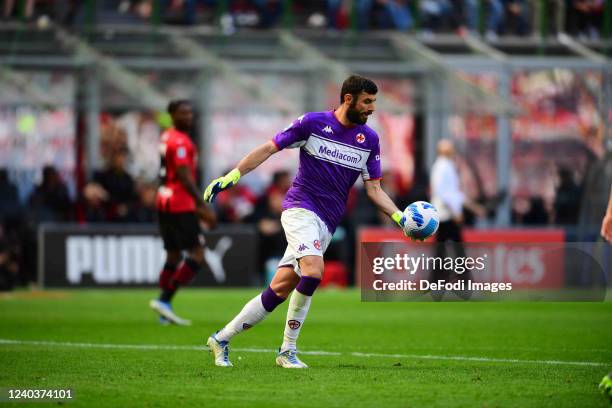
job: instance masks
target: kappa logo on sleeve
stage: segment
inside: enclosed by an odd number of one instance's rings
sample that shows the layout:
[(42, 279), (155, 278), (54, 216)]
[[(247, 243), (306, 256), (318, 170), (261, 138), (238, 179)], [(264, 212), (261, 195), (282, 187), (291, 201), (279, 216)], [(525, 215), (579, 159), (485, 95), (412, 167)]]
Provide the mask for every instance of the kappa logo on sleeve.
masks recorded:
[(300, 244), (298, 248), (298, 252), (302, 252), (310, 248), (306, 245), (302, 243), (303, 244)]
[(301, 124), (305, 116), (305, 114), (303, 114), (294, 121), (296, 122), (292, 122), (283, 129), (283, 133), (284, 132), (292, 128), (295, 124), (299, 122)]

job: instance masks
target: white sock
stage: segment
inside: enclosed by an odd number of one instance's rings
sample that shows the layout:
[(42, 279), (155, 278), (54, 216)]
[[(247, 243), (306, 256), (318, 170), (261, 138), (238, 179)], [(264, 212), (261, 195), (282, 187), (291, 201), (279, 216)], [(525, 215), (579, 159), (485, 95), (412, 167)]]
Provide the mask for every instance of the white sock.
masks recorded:
[(216, 338), (220, 341), (230, 341), (231, 338), (243, 331), (250, 328), (264, 319), (269, 313), (263, 306), (260, 293), (257, 296), (250, 300), (236, 316), (233, 320), (228, 323), (225, 327), (216, 334)]
[(292, 293), (288, 309), (283, 342), (281, 347), (281, 351), (284, 351), (288, 349), (296, 350), (296, 342), (303, 324), (306, 318), (311, 303), (312, 297), (303, 294), (296, 290), (295, 289)]

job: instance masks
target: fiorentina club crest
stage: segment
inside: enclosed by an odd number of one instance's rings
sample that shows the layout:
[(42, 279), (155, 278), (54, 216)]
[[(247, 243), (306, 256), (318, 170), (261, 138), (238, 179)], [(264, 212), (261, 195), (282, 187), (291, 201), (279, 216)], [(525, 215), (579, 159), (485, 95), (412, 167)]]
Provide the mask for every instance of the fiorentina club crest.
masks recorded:
[(321, 248), (321, 244), (319, 240), (315, 240), (313, 243), (314, 247), (318, 250), (322, 249)]
[(301, 324), (299, 321), (295, 320), (289, 320), (287, 323), (289, 327), (290, 328), (294, 330), (298, 329), (301, 325)]
[(361, 144), (365, 142), (365, 135), (362, 133), (358, 133), (355, 138), (356, 138), (356, 141)]

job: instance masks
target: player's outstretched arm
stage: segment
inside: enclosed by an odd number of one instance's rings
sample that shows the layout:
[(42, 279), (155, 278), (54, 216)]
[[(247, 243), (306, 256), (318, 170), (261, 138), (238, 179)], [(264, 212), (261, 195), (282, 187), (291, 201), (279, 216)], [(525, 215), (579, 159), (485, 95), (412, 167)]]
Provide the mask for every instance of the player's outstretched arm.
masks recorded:
[(412, 238), (405, 227), (406, 225), (406, 217), (402, 211), (398, 209), (398, 208), (384, 190), (383, 190), (379, 180), (366, 180), (364, 183), (368, 198), (376, 205), (379, 210), (391, 217), (396, 224), (401, 228), (405, 236)]
[(204, 193), (203, 199), (208, 202), (213, 202), (219, 192), (229, 188), (238, 183), (240, 178), (259, 166), (273, 154), (278, 152), (278, 149), (272, 141), (268, 141), (268, 142), (259, 146), (246, 155), (238, 164), (237, 167), (224, 176), (214, 180), (209, 184)]

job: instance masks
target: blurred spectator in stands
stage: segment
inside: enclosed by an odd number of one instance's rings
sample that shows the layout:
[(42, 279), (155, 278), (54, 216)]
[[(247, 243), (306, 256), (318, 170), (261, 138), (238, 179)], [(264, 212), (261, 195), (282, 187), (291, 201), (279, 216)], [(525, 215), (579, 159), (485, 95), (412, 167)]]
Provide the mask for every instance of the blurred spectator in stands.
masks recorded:
[(409, 204), (418, 201), (428, 201), (430, 196), (429, 187), (429, 175), (422, 165), (418, 165), (415, 169), (413, 180), (407, 191), (403, 197), (401, 202), (395, 202), (401, 210), (402, 209)]
[[(378, 214), (378, 210), (368, 198), (363, 186), (353, 187), (350, 191), (347, 203), (347, 209), (345, 214), (345, 218), (349, 218), (349, 221), (345, 224), (358, 226), (363, 225), (380, 225), (381, 220)], [(384, 190), (390, 195), (386, 189)]]
[(37, 268), (37, 236), (38, 226), (44, 222), (68, 222), (72, 217), (72, 204), (67, 187), (57, 170), (52, 166), (45, 166), (42, 171), (42, 182), (35, 187), (28, 200), (28, 208), (23, 225), (17, 234), (20, 246), (16, 251), (21, 253), (22, 267), (21, 273), (24, 283), (34, 281)]
[(486, 209), (481, 205), (469, 199), (462, 190), (460, 183), (460, 179), (455, 160), (455, 149), (453, 143), (447, 139), (443, 139), (438, 143), (437, 148), (438, 155), (432, 167), (431, 174), (431, 203), (437, 208), (440, 220), (440, 224), (436, 238), (438, 242), (451, 241), (458, 242), (462, 242), (461, 229), (464, 221), (463, 216), (463, 211), (465, 207), (480, 217), (486, 216)]
[(530, 207), (530, 203), (528, 198), (523, 196), (515, 196), (512, 200), (512, 224), (523, 224), (523, 220), (525, 215), (529, 211)]
[(11, 250), (11, 245), (4, 235), (0, 225), (0, 291), (8, 291), (12, 290), (18, 279), (18, 263), (14, 251)]
[(423, 33), (427, 35), (440, 30), (451, 18), (452, 12), (453, 12), (451, 3), (447, 0), (422, 0), (419, 4), (422, 22)]
[(519, 196), (514, 198), (513, 203), (513, 209), (512, 220), (514, 224), (531, 225), (545, 225), (550, 223), (552, 219), (552, 210), (550, 207), (542, 197), (531, 197)]
[(288, 171), (278, 171), (273, 174), (272, 182), (263, 195), (259, 198), (255, 207), (255, 211), (245, 221), (256, 224), (259, 235), (259, 242), (260, 270), (264, 270), (266, 262), (273, 258), (282, 258), (286, 247), (286, 242), (280, 219), (282, 211), (282, 204), (285, 196), (291, 184), (291, 178)]
[(8, 171), (4, 168), (0, 168), (0, 224), (4, 222), (5, 219), (14, 216), (20, 212), (20, 205), (17, 187), (8, 179)]
[(95, 1), (69, 0), (59, 0), (54, 2), (54, 9), (51, 13), (55, 19), (62, 22), (67, 25), (81, 25), (93, 23), (130, 24), (135, 24), (142, 23), (151, 19), (153, 12), (153, 2), (158, 0), (99, 0)]
[(128, 156), (128, 151), (126, 147), (121, 147), (111, 153), (106, 170), (94, 172), (93, 182), (103, 188), (107, 195), (106, 209), (109, 220), (118, 222), (129, 221), (130, 213), (138, 199), (133, 178), (126, 170), (126, 163)]
[(466, 173), (464, 176), (468, 176), (472, 179), (473, 189), (471, 193), (472, 199), (486, 210), (486, 214), (482, 217), (472, 211), (468, 208), (463, 208), (463, 221), (464, 225), (471, 226), (475, 225), (478, 219), (494, 218), (498, 207), (505, 198), (507, 193), (503, 190), (491, 195), (485, 190), (485, 182), (477, 165), (478, 160), (476, 160), (472, 157), (464, 157), (463, 164), (463, 168)]
[(71, 215), (72, 205), (69, 195), (68, 189), (57, 170), (52, 166), (44, 166), (42, 181), (32, 193), (29, 199), (29, 214), (35, 223), (46, 221), (60, 222), (69, 220)]
[(215, 204), (218, 212), (218, 222), (235, 223), (240, 222), (253, 213), (257, 199), (257, 198), (245, 184), (239, 184), (218, 194)]
[(124, 149), (128, 149), (128, 139), (126, 131), (120, 126), (112, 115), (107, 113), (102, 113), (100, 117), (100, 154), (105, 163), (110, 163), (113, 154), (118, 151)]
[(131, 215), (131, 221), (142, 223), (153, 223), (156, 219), (156, 194), (157, 190), (155, 185), (151, 183), (138, 183), (137, 192), (139, 199)]
[(2, 235), (2, 232), (0, 228), (0, 291), (9, 291), (13, 288), (14, 280), (9, 268), (9, 264), (10, 256), (8, 248), (8, 244)]
[(350, 27), (351, 23), (351, 16), (353, 15), (356, 29), (361, 30), (365, 30), (369, 28), (370, 24), (370, 16), (374, 0), (327, 0), (327, 10), (328, 24), (329, 28), (340, 29), (345, 29)]
[(582, 187), (577, 183), (575, 181), (571, 170), (565, 167), (561, 167), (558, 174), (559, 178), (559, 184), (557, 188), (554, 205), (555, 215), (555, 222), (564, 225), (574, 225), (577, 223), (580, 206), (580, 202), (582, 195)]
[(280, 194), (284, 196), (290, 188), (292, 180), (289, 172), (285, 170), (275, 171), (272, 177), (272, 181), (270, 185), (266, 190), (266, 195), (275, 194)]
[(7, 19), (14, 16), (20, 17), (22, 16), (26, 19), (31, 19), (34, 13), (35, 0), (4, 0), (3, 14), (3, 18)]
[(598, 38), (603, 14), (604, 4), (603, 0), (567, 0), (566, 13), (566, 26), (568, 32), (581, 38)]
[(529, 30), (529, 7), (526, 0), (504, 0), (505, 15), (504, 16), (504, 34), (528, 35)]
[(220, 2), (226, 0), (161, 0), (161, 11), (163, 14), (164, 21), (168, 23), (178, 23), (192, 25), (198, 23), (199, 19), (200, 11), (206, 11), (212, 15)]
[(381, 10), (378, 20), (378, 27), (382, 29), (395, 29), (401, 31), (406, 31), (412, 28), (414, 24), (409, 2), (408, 0), (376, 0), (377, 5)]
[(531, 197), (529, 201), (529, 209), (523, 218), (523, 223), (527, 225), (545, 225), (550, 223), (552, 219), (551, 210), (545, 201), (542, 197)]
[[(484, 0), (486, 6), (484, 11), (486, 16), (485, 25), (486, 35), (487, 39), (492, 40), (496, 39), (500, 31), (503, 22), (504, 14), (504, 8), (502, 0)], [(467, 28), (474, 33), (478, 33), (480, 25), (480, 9), (479, 0), (465, 0), (464, 5), (464, 11), (466, 14), (466, 18)]]
[[(17, 186), (8, 179), (8, 172), (3, 167), (0, 171), (0, 291), (5, 290), (11, 290), (13, 286), (21, 281), (28, 282), (28, 276), (19, 276), (22, 269), (20, 263), (23, 263), (23, 245), (36, 238), (32, 238), (32, 230), (27, 228), (24, 210), (20, 203)], [(36, 253), (32, 252), (33, 257)]]
[(108, 193), (97, 183), (90, 182), (84, 187), (79, 208), (79, 221), (90, 222), (104, 222), (108, 221), (106, 209), (106, 203), (108, 199)]
[[(416, 194), (418, 191), (410, 191), (413, 189), (406, 190), (405, 186), (401, 185), (400, 177), (391, 170), (385, 170), (382, 175), (381, 184), (384, 190), (398, 207), (403, 210), (409, 204), (413, 201), (410, 201), (413, 196), (411, 192)], [(394, 225), (393, 221), (386, 215), (380, 211), (376, 211), (378, 219), (377, 224), (381, 225), (392, 226)], [(376, 208), (373, 205), (372, 208)]]
[(255, 6), (258, 13), (259, 19), (259, 27), (264, 28), (270, 28), (276, 26), (281, 17), (283, 13), (283, 2), (280, 0), (251, 0)]
[(217, 13), (219, 18), (217, 22), (225, 35), (232, 35), (235, 31), (237, 27), (246, 27), (253, 28), (258, 26), (260, 22), (260, 18), (255, 4), (249, 0), (233, 0), (224, 7), (221, 14)]
[[(481, 217), (486, 216), (486, 210), (480, 205), (470, 200), (462, 190), (459, 173), (455, 161), (455, 149), (453, 143), (447, 139), (442, 139), (437, 146), (437, 157), (431, 169), (431, 204), (437, 208), (440, 222), (436, 236), (435, 256), (443, 259), (449, 256), (454, 258), (459, 257), (465, 257), (465, 249), (463, 245), (462, 229), (463, 221), (463, 211), (465, 207)], [(458, 280), (469, 280), (471, 274), (469, 270), (460, 275), (451, 274), (452, 270), (444, 267), (432, 270), (429, 281), (436, 281), (440, 279), (447, 280), (454, 278)], [(432, 291), (432, 297), (436, 300), (440, 300), (445, 291)], [(471, 291), (454, 293), (467, 300), (471, 295)]]
[[(365, 30), (369, 28), (371, 18), (373, 15), (377, 28), (386, 29), (396, 29), (402, 31), (410, 30), (414, 24), (409, 0), (328, 0), (327, 4), (329, 28), (342, 29), (348, 28), (351, 24), (351, 16), (353, 16), (356, 29), (361, 30)], [(439, 0), (431, 0), (435, 2)]]

